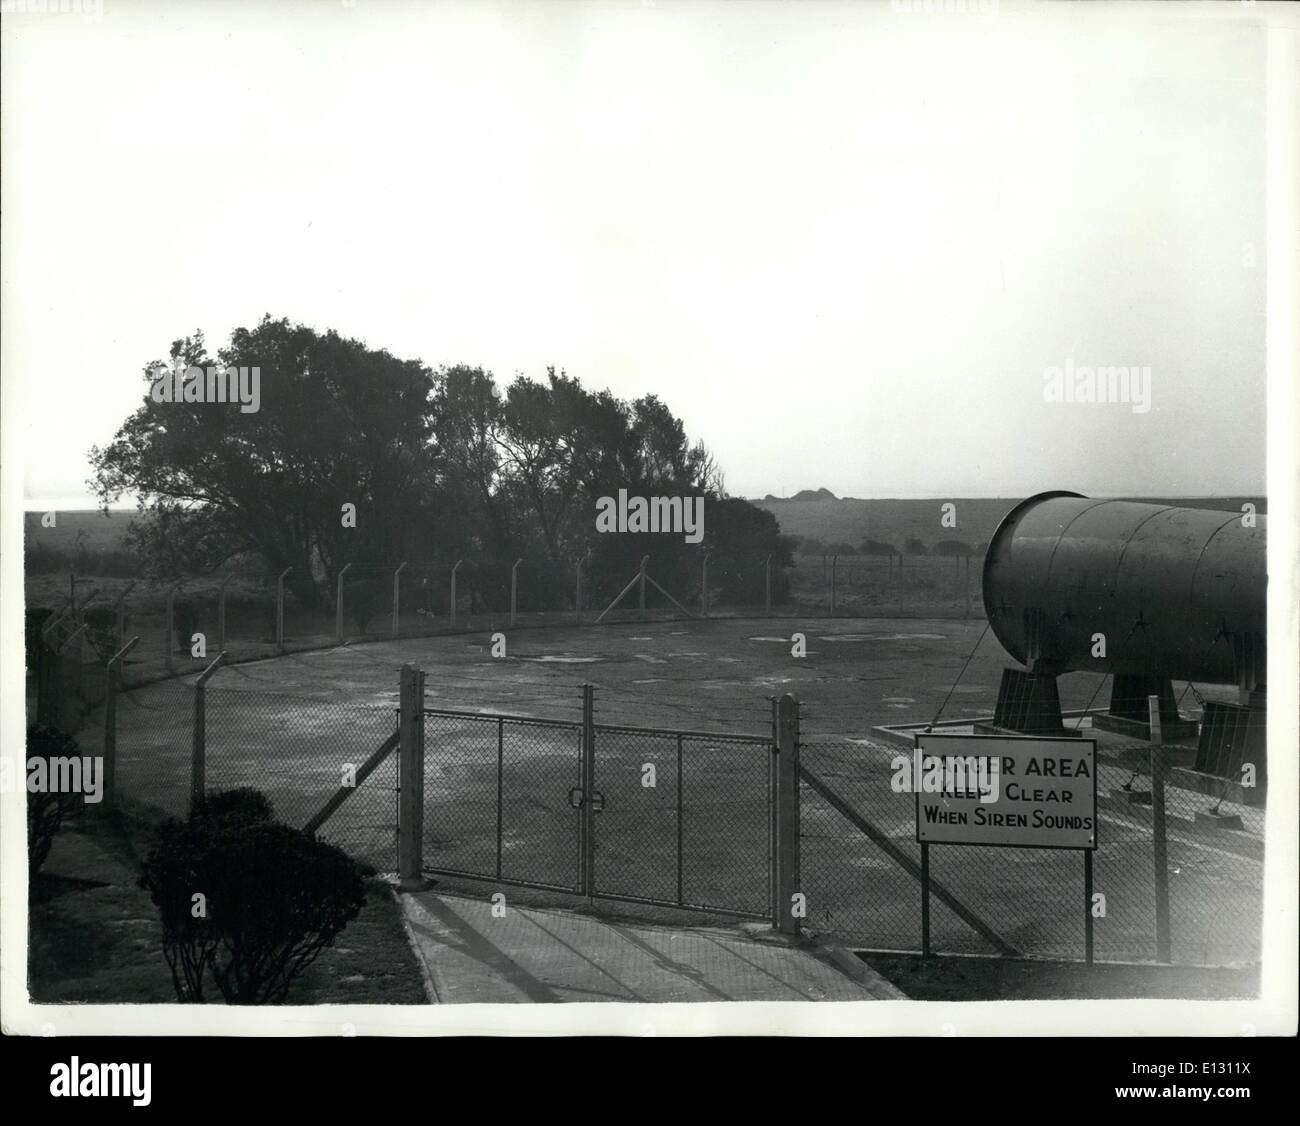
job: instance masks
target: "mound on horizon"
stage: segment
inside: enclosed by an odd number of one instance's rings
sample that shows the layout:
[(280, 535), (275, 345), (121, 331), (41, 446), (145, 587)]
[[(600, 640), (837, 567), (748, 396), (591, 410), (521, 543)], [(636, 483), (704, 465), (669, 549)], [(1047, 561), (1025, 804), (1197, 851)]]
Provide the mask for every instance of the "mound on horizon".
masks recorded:
[(763, 503), (789, 501), (805, 502), (816, 501), (836, 501), (840, 499), (828, 489), (822, 487), (815, 490), (804, 489), (789, 497), (783, 498), (768, 494), (763, 498)]

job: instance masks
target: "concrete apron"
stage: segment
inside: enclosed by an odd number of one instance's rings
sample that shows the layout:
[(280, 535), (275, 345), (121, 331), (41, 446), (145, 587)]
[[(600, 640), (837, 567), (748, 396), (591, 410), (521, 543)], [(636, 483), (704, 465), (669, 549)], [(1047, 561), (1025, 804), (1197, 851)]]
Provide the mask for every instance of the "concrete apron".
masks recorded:
[(601, 919), (564, 910), (517, 906), (507, 902), (494, 908), (486, 891), (481, 899), (422, 890), (399, 895), (406, 931), (421, 963), (429, 999), (434, 1003), (800, 1001), (902, 999), (904, 995), (848, 952), (769, 940), (767, 928), (670, 927)]

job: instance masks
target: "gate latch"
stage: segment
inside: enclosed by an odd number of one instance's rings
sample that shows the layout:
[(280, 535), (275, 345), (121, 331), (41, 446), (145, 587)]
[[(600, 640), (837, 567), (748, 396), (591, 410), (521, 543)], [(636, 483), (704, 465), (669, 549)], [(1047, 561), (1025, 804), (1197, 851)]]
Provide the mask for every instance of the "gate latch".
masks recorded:
[(571, 806), (576, 809), (582, 808), (584, 801), (584, 792), (582, 788), (576, 786), (571, 788), (568, 794), (568, 801)]
[(591, 796), (591, 802), (593, 813), (598, 813), (603, 811), (605, 804), (605, 796), (599, 791), (593, 790)]

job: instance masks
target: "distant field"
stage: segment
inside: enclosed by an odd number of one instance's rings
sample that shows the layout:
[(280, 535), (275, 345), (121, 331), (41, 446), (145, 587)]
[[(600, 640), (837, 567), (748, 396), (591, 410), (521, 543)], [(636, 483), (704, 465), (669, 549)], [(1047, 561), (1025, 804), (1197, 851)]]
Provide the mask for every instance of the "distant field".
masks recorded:
[[(1023, 498), (951, 498), (931, 499), (867, 499), (750, 501), (775, 515), (784, 534), (821, 539), (828, 543), (840, 541), (856, 546), (869, 538), (902, 546), (906, 539), (916, 537), (928, 546), (945, 539), (961, 540), (974, 546), (988, 541), (1004, 514)], [(135, 510), (73, 510), (57, 512), (56, 528), (41, 527), (41, 512), (25, 513), (25, 535), (29, 550), (36, 544), (73, 556), (83, 544), (89, 553), (124, 551), (124, 538), (131, 521), (139, 517)], [(1264, 497), (1217, 497), (1213, 498), (1148, 498), (1144, 499), (1188, 506), (1237, 510), (1247, 501), (1255, 504), (1259, 512), (1267, 513), (1267, 503)], [(956, 528), (941, 527), (942, 506), (947, 500), (956, 505)]]
[[(144, 639), (127, 661), (128, 681), (146, 680), (164, 673), (166, 583), (143, 580), (134, 557), (121, 547), (135, 511), (59, 511), (55, 528), (42, 528), (39, 513), (26, 514), (27, 606), (58, 607), (67, 599), (70, 573), (75, 574), (79, 605), (113, 603), (132, 581), (135, 585), (124, 604), (129, 632)], [(981, 559), (937, 556), (877, 557), (843, 555), (836, 563), (819, 555), (801, 555), (790, 573), (790, 600), (773, 608), (778, 615), (982, 619)], [(974, 547), (986, 542), (1016, 499), (955, 498), (957, 527), (940, 527), (942, 501), (912, 499), (773, 501), (760, 504), (775, 514), (785, 533), (856, 545), (867, 537), (901, 546), (913, 536), (930, 547), (944, 539), (962, 540)], [(228, 645), (232, 659), (273, 653), (274, 584), (262, 573), (252, 570), (240, 573), (228, 588)], [(286, 608), (286, 640), (294, 649), (328, 643), (335, 632), (332, 600), (313, 611), (298, 606), (291, 596)], [(197, 607), (196, 628), (214, 638), (218, 633), (216, 592), (219, 575), (185, 575), (181, 600)], [(401, 633), (447, 632), (445, 606), (434, 607), (439, 617), (418, 617), (416, 589), (403, 591)], [(757, 608), (732, 605), (724, 586), (712, 591), (714, 614), (752, 614)], [(1238, 509), (1246, 498), (1178, 499), (1179, 504)], [(492, 614), (479, 607), (472, 616), (480, 624), (506, 622), (506, 606), (498, 605)], [(548, 616), (535, 614), (525, 591), (520, 600), (521, 619), (536, 624)], [(368, 626), (371, 632), (387, 632), (387, 601)], [(348, 614), (344, 633), (355, 638), (366, 631)], [(187, 649), (177, 643), (173, 655), (184, 667), (192, 663)], [(676, 591), (692, 608), (698, 606), (698, 591)], [(1261, 512), (1267, 511), (1263, 498), (1251, 498)]]
[(73, 553), (83, 544), (90, 552), (123, 550), (126, 532), (131, 520), (137, 517), (135, 510), (115, 510), (107, 513), (94, 509), (59, 511), (55, 513), (55, 528), (42, 527), (42, 512), (26, 512), (24, 519), (25, 542), (30, 546), (38, 543), (56, 551)]
[[(863, 499), (750, 501), (775, 515), (784, 534), (820, 539), (826, 543), (843, 542), (856, 546), (868, 538), (902, 547), (908, 538), (918, 538), (928, 547), (942, 540), (956, 539), (974, 546), (988, 541), (1005, 514), (1023, 498), (967, 498), (955, 497), (932, 499)], [(1247, 501), (1254, 503), (1260, 513), (1268, 512), (1264, 497), (1216, 497), (1212, 498), (1132, 498), (1191, 507), (1237, 510)], [(942, 527), (942, 505), (948, 501), (955, 505), (956, 528)]]

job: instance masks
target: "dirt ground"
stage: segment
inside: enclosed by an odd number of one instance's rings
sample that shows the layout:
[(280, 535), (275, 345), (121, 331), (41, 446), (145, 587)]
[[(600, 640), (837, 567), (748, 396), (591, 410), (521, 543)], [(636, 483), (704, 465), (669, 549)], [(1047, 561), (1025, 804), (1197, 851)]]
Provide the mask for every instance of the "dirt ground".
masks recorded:
[(1199, 1000), (1225, 1000), (1257, 997), (1259, 992), (1259, 967), (1240, 969), (1214, 969), (1198, 967), (1113, 965), (1026, 961), (1009, 959), (950, 957), (924, 959), (916, 955), (898, 955), (861, 952), (858, 956), (913, 1000), (927, 1001), (1168, 998)]

